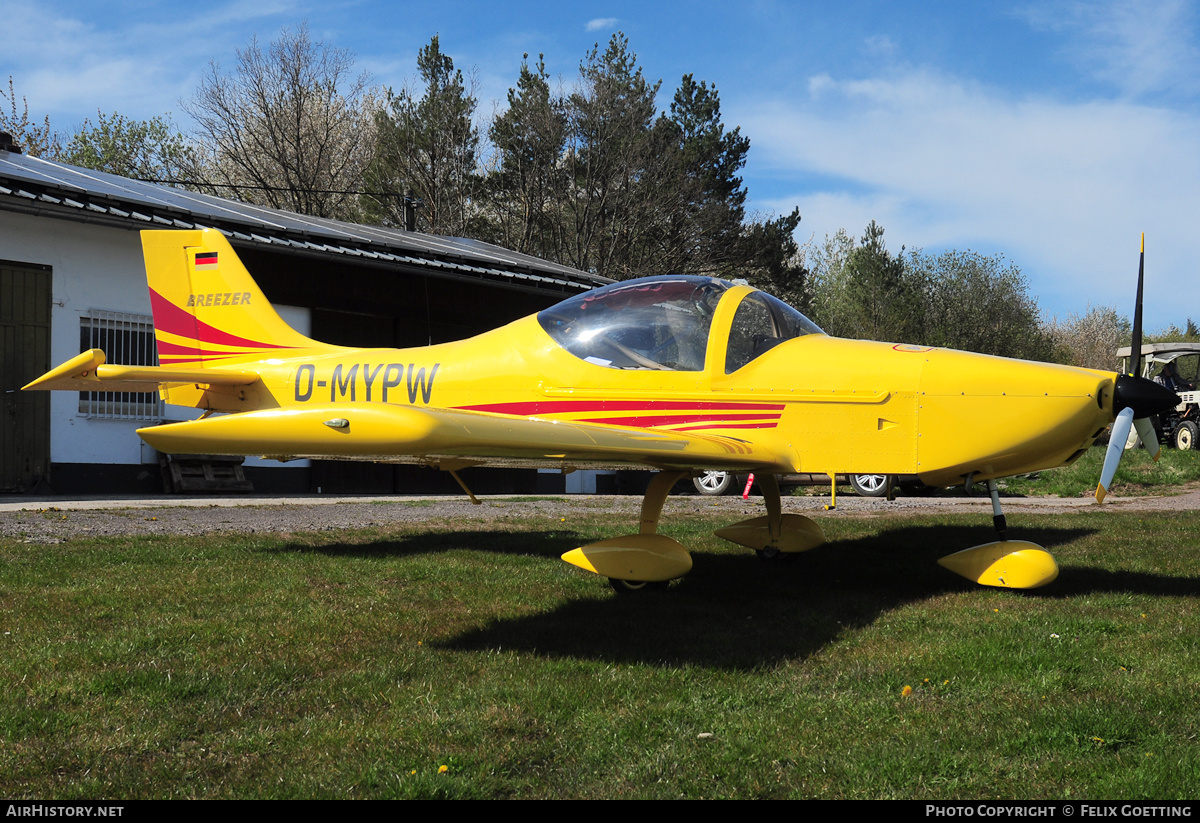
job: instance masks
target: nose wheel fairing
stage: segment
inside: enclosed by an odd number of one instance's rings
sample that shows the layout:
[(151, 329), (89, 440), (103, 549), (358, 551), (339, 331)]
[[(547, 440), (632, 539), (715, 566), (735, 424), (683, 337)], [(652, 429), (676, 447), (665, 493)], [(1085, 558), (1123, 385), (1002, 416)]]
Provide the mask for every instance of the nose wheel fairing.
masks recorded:
[(1031, 589), (1046, 585), (1057, 578), (1059, 570), (1054, 558), (1039, 546), (1030, 542), (1018, 540), (1012, 541), (1002, 540), (984, 544), (957, 552), (938, 560), (939, 565), (967, 579), (982, 585), (1020, 589)]

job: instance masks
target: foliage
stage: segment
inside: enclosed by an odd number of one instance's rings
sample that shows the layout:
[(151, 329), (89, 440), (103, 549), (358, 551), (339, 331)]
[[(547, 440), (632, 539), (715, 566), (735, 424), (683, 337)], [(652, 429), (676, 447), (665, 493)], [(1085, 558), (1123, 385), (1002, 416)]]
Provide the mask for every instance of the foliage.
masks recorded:
[[(471, 236), (478, 234), (475, 198), (479, 183), (477, 172), (479, 133), (473, 122), (477, 99), (466, 88), (462, 72), (455, 69), (452, 57), (441, 52), (437, 35), (418, 54), (418, 69), (425, 88), (419, 100), (407, 87), (398, 93), (387, 90), (383, 107), (374, 114), (379, 140), (366, 178), (370, 189), (400, 195), (411, 190), (421, 203), (416, 226), (421, 231), (442, 235)], [(392, 226), (404, 226), (403, 204), (398, 196), (384, 200), (374, 197), (367, 199), (367, 218)]]
[(851, 298), (851, 307), (856, 313), (856, 331), (852, 336), (858, 338), (908, 342), (919, 340), (924, 330), (920, 321), (922, 284), (905, 264), (903, 257), (894, 255), (888, 251), (883, 240), (884, 229), (872, 220), (866, 229), (858, 247), (851, 253), (844, 269)]
[[(736, 128), (727, 133), (722, 122), (718, 90), (703, 81), (697, 83), (690, 73), (684, 76), (671, 104), (669, 116), (657, 124), (672, 137), (675, 167), (671, 180), (677, 200), (666, 228), (662, 253), (664, 267), (669, 270), (728, 277), (746, 277), (746, 242), (743, 238), (746, 192), (738, 174), (745, 164), (750, 142)], [(770, 231), (762, 224), (754, 224), (761, 231)]]
[[(256, 39), (237, 53), (237, 66), (227, 74), (213, 61), (185, 109), (198, 124), (195, 135), (180, 135), (166, 116), (138, 122), (115, 113), (88, 120), (67, 147), (67, 162), (131, 177), (179, 180), (219, 195), (301, 213), (402, 227), (417, 203), (415, 228), (425, 232), (487, 239), (521, 252), (618, 279), (677, 271), (748, 280), (804, 307), (807, 295), (806, 272), (794, 238), (800, 214), (746, 218), (746, 190), (740, 177), (751, 143), (738, 128), (725, 129), (717, 88), (685, 74), (666, 111), (659, 113), (656, 99), (662, 83), (648, 80), (623, 34), (615, 34), (603, 50), (597, 42), (580, 63), (578, 78), (569, 95), (552, 89), (544, 58), (524, 59), (506, 108), (486, 129), (492, 155), (483, 158), (474, 91), (435, 37), (418, 53), (419, 84), (416, 89), (369, 91), (365, 74), (354, 80), (352, 54), (312, 40), (303, 24), (262, 48)], [(18, 120), (14, 94), (10, 94), (14, 120)]]
[(647, 81), (624, 35), (616, 34), (602, 53), (596, 44), (581, 64), (578, 84), (569, 98), (566, 151), (563, 162), (568, 176), (563, 218), (568, 230), (564, 261), (575, 267), (618, 279), (659, 272), (656, 258), (671, 200), (670, 176), (674, 168), (672, 131), (656, 118), (655, 98), (660, 84)]
[(357, 213), (357, 194), (374, 141), (373, 106), (366, 74), (352, 79), (353, 57), (349, 51), (330, 47), (310, 39), (306, 24), (291, 31), (285, 28), (265, 52), (254, 38), (246, 49), (237, 51), (237, 68), (228, 75), (213, 61), (192, 99), (183, 106), (198, 124), (202, 150), (191, 176), (226, 197), (232, 191), (239, 199), (314, 216), (352, 219)]
[(751, 284), (788, 302), (801, 311), (808, 312), (811, 298), (808, 281), (809, 274), (793, 234), (801, 219), (798, 208), (787, 215), (750, 221), (743, 224), (740, 235), (735, 242), (740, 256), (731, 262), (725, 274), (730, 277), (744, 277)]
[(54, 158), (60, 150), (60, 142), (57, 135), (51, 131), (48, 116), (39, 124), (30, 120), (27, 99), (22, 95), (19, 112), (13, 78), (10, 74), (7, 93), (0, 89), (0, 130), (11, 135), (15, 144), (21, 148), (22, 152), (28, 156)]
[(843, 229), (816, 247), (805, 248), (802, 262), (810, 267), (808, 294), (812, 319), (829, 333), (836, 336), (940, 346), (995, 355), (1035, 360), (1051, 360), (1055, 353), (1052, 339), (1042, 328), (1036, 301), (1028, 292), (1028, 284), (1018, 268), (1001, 257), (989, 257), (968, 251), (949, 250), (935, 257), (918, 250), (892, 255), (883, 241), (884, 229), (872, 220), (858, 245)]
[(193, 161), (190, 143), (167, 118), (157, 116), (145, 121), (131, 120), (115, 112), (109, 117), (98, 111), (96, 124), (87, 119), (80, 130), (62, 150), (59, 159), (70, 164), (131, 178), (158, 181), (178, 180)]
[[(1150, 343), (1193, 342), (1200, 341), (1200, 331), (1190, 317), (1188, 317), (1183, 328), (1171, 323), (1165, 328), (1157, 329), (1152, 332), (1147, 332), (1145, 336), (1145, 342)], [(1131, 339), (1127, 334), (1124, 342), (1127, 346)]]
[(949, 250), (934, 258), (914, 249), (903, 262), (914, 279), (922, 284), (925, 292), (919, 309), (923, 326), (920, 343), (1020, 359), (1050, 361), (1055, 355), (1053, 337), (1043, 330), (1036, 299), (1028, 293), (1028, 283), (1017, 266), (998, 256), (989, 257), (972, 252)]
[(813, 260), (811, 311), (815, 322), (833, 336), (900, 342), (919, 342), (924, 330), (921, 320), (921, 302), (924, 295), (924, 284), (906, 267), (904, 259), (889, 252), (883, 239), (884, 229), (872, 220), (858, 245), (843, 231), (827, 239), (818, 252), (808, 251)]
[(530, 68), (527, 54), (516, 86), (508, 91), (508, 109), (495, 119), (488, 134), (496, 153), (487, 175), (486, 213), (493, 240), (517, 249), (617, 279), (678, 271), (752, 280), (778, 292), (799, 289), (804, 279), (792, 233), (799, 221), (798, 211), (784, 217), (747, 221), (744, 208), (746, 193), (740, 175), (750, 144), (737, 128), (727, 131), (722, 123), (718, 90), (686, 74), (666, 113), (657, 114), (656, 96), (662, 84), (647, 80), (625, 36), (617, 33), (602, 52), (597, 42), (582, 62), (574, 90), (568, 95), (552, 92), (543, 58)]
[(806, 295), (807, 312), (813, 321), (833, 336), (843, 336), (839, 332), (850, 325), (847, 282), (844, 276), (844, 267), (856, 243), (843, 228), (831, 235), (826, 235), (820, 245), (814, 245), (811, 241), (799, 250), (799, 256), (808, 273)]

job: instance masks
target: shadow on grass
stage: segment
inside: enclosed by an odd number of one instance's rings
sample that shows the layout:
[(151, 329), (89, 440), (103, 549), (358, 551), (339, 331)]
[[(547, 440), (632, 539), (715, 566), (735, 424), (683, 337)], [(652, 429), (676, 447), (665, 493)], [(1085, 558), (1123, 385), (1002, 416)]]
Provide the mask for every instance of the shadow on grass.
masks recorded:
[[(995, 539), (989, 526), (941, 524), (895, 526), (864, 537), (836, 540), (813, 551), (768, 564), (749, 553), (716, 553), (697, 548), (693, 571), (663, 592), (644, 592), (623, 597), (609, 591), (606, 581), (569, 568), (566, 573), (584, 576), (601, 596), (567, 601), (551, 611), (515, 618), (501, 618), (433, 645), (455, 650), (515, 649), (558, 657), (596, 659), (614, 663), (691, 664), (742, 671), (809, 656), (823, 648), (846, 630), (866, 626), (899, 607), (944, 596), (988, 591), (936, 565), (937, 558)], [(484, 529), (428, 532), (321, 545), (289, 544), (280, 551), (310, 552), (345, 558), (404, 558), (460, 551), (543, 558), (549, 563), (594, 536), (567, 529)], [(1098, 567), (1068, 566), (1056, 582), (1040, 590), (1007, 593), (1016, 598), (1063, 599), (1095, 592), (1129, 592), (1168, 596), (1191, 596), (1200, 593), (1200, 578), (1149, 574), (1125, 574)], [(1102, 529), (1077, 523), (1067, 526), (1022, 527), (1009, 532), (1013, 538), (1033, 541), (1053, 552), (1069, 544), (1094, 538)]]
[(1200, 576), (1182, 577), (1139, 572), (1115, 571), (1108, 569), (1084, 566), (1073, 566), (1061, 572), (1054, 584), (1030, 594), (1047, 598), (1060, 599), (1098, 593), (1126, 593), (1156, 596), (1185, 597), (1200, 595)]
[(295, 542), (265, 551), (311, 553), (342, 558), (373, 558), (404, 557), (460, 551), (483, 551), (497, 554), (557, 558), (562, 554), (586, 542), (588, 538), (570, 530), (480, 530), (432, 531), (398, 537), (376, 538), (354, 543), (333, 543), (310, 545)]
[[(484, 650), (501, 647), (554, 656), (597, 659), (612, 663), (692, 664), (740, 671), (773, 665), (785, 659), (802, 659), (820, 650), (846, 630), (868, 625), (895, 608), (951, 594), (985, 591), (935, 564), (938, 557), (995, 539), (990, 528), (931, 525), (890, 529), (873, 536), (835, 542), (781, 563), (764, 563), (754, 557), (696, 552), (694, 570), (666, 591), (570, 602), (552, 612), (497, 622), (437, 644), (447, 649)], [(1194, 595), (1200, 592), (1200, 579), (1142, 574), (1121, 574), (1088, 567), (1069, 567), (1051, 586), (1029, 592), (1010, 592), (1012, 597), (1065, 598), (1093, 592), (1130, 591), (1154, 595)], [(1019, 537), (1052, 549), (1097, 534), (1095, 528), (1022, 528)]]

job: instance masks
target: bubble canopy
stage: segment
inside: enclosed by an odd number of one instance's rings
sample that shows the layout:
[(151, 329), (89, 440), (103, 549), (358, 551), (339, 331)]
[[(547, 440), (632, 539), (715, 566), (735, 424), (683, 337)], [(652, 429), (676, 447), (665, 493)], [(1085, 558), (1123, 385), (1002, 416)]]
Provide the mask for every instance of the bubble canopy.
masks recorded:
[[(594, 365), (616, 369), (698, 371), (705, 369), (705, 356), (717, 306), (734, 284), (724, 280), (699, 276), (667, 275), (613, 284), (569, 299), (538, 314), (538, 320), (547, 333), (568, 352)], [(730, 350), (739, 352), (726, 366), (727, 373), (738, 368), (785, 339), (822, 331), (795, 309), (764, 293), (740, 291), (729, 299), (742, 299), (731, 330)]]

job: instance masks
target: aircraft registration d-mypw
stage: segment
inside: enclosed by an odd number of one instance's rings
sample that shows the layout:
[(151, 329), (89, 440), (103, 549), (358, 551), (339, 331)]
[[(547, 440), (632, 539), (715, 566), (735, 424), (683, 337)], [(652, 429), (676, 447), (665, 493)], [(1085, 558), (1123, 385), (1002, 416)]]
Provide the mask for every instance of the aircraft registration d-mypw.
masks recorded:
[[(918, 346), (831, 338), (795, 309), (752, 287), (706, 277), (668, 275), (621, 282), (578, 295), (540, 313), (466, 340), (414, 349), (355, 349), (322, 344), (297, 333), (279, 317), (219, 231), (142, 231), (160, 366), (108, 365), (101, 349), (86, 351), (24, 387), (44, 390), (161, 391), (167, 402), (206, 409), (201, 419), (139, 429), (139, 436), (161, 452), (418, 463), (452, 472), (479, 465), (579, 468), (641, 467), (659, 469), (646, 494), (638, 533), (593, 543), (563, 554), (563, 560), (611, 579), (617, 591), (633, 591), (685, 575), (693, 564), (685, 546), (656, 532), (662, 505), (676, 480), (707, 469), (756, 473), (768, 514), (721, 529), (716, 534), (768, 556), (809, 550), (825, 542), (820, 525), (806, 516), (782, 513), (777, 475), (794, 472), (909, 474), (933, 486), (987, 482), (999, 540), (943, 557), (942, 565), (980, 584), (1019, 588), (1042, 586), (1058, 576), (1054, 558), (1033, 543), (1006, 539), (995, 479), (1070, 464), (1113, 424), (1112, 444), (1123, 444), (1132, 424), (1158, 453), (1148, 416), (1177, 402), (1174, 394), (1132, 372), (1126, 375)], [(1096, 497), (1102, 501), (1121, 455), (1111, 449)], [(1141, 273), (1133, 350), (1140, 353)]]

